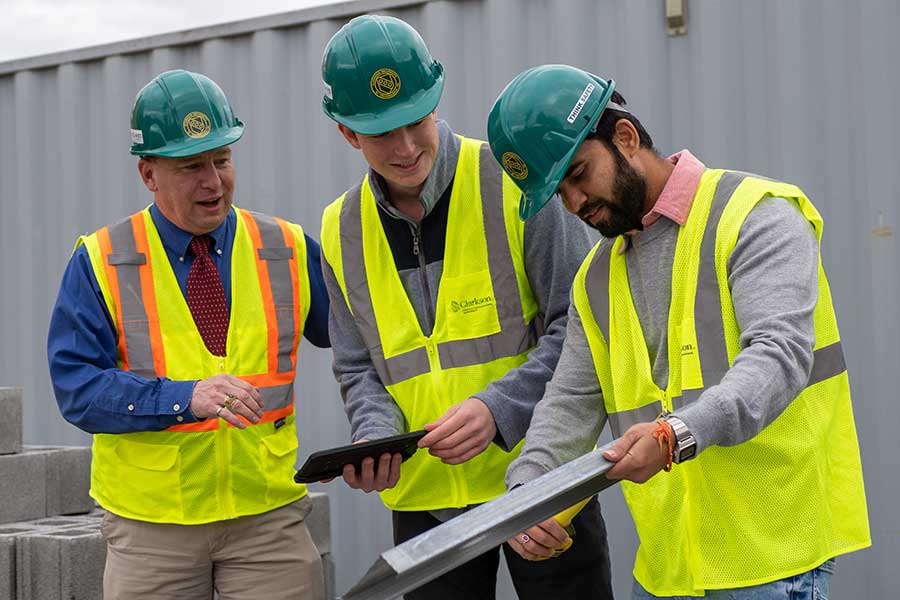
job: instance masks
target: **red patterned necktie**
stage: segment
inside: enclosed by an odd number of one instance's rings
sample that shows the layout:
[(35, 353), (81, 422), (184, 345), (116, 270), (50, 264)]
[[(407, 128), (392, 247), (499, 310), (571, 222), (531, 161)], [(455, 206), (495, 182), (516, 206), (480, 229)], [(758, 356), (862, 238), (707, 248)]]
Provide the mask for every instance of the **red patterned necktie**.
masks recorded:
[(190, 243), (190, 248), (195, 257), (189, 271), (187, 282), (187, 302), (196, 325), (207, 348), (213, 355), (226, 356), (226, 342), (229, 323), (229, 314), (223, 286), (217, 269), (209, 253), (210, 236), (205, 235), (194, 237)]

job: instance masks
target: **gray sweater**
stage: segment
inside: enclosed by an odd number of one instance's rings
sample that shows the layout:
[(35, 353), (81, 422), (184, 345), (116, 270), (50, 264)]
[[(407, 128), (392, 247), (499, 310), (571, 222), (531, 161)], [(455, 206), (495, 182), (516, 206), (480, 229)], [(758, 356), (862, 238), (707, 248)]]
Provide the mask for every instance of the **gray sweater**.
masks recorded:
[[(712, 445), (729, 446), (749, 440), (771, 423), (806, 385), (812, 364), (814, 339), (813, 312), (818, 296), (818, 247), (813, 229), (795, 206), (783, 198), (772, 198), (761, 201), (747, 217), (727, 266), (736, 318), (741, 330), (739, 355), (719, 385), (708, 388), (695, 402), (675, 412), (697, 437), (698, 453)], [(569, 310), (567, 335), (556, 371), (536, 409), (521, 456), (509, 466), (506, 480), (508, 488), (523, 483), (592, 450), (608, 418), (583, 325), (573, 305)], [(654, 224), (634, 237), (625, 258), (632, 295), (650, 355), (654, 382), (664, 390), (668, 383), (667, 336), (668, 309), (671, 297), (671, 271), (679, 225), (664, 217)]]
[[(566, 212), (559, 202), (553, 202), (538, 215), (526, 223), (523, 236), (525, 268), (543, 318), (544, 332), (524, 363), (489, 385), (476, 396), (489, 407), (497, 426), (498, 433), (494, 442), (509, 451), (524, 437), (534, 409), (556, 367), (565, 334), (570, 290), (575, 273), (591, 245), (587, 228), (576, 218)], [(331, 303), (329, 330), (334, 356), (333, 368), (350, 422), (352, 440), (381, 438), (406, 431), (406, 424), (401, 411), (380, 380), (335, 278), (334, 272), (323, 256), (323, 271)], [(427, 334), (432, 331), (438, 290), (442, 272), (442, 261), (435, 261), (423, 268), (400, 271), (400, 277), (423, 331)], [(438, 156), (420, 195), (427, 215), (453, 182), (459, 151), (459, 141), (445, 122), (439, 120), (438, 129), (440, 138)], [(412, 228), (415, 224), (390, 205), (381, 177), (370, 169), (369, 176), (379, 208), (394, 218), (408, 221)], [(462, 402), (467, 398), (456, 398), (453, 402)]]

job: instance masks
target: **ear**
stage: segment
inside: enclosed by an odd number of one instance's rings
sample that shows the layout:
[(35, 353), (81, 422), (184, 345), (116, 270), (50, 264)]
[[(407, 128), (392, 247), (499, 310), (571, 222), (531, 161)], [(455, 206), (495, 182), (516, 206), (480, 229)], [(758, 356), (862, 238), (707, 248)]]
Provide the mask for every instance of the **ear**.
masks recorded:
[(342, 124), (338, 123), (337, 126), (340, 132), (350, 145), (356, 149), (361, 149), (361, 147), (357, 133), (351, 130)]
[(626, 157), (631, 158), (636, 154), (640, 147), (640, 137), (634, 125), (626, 119), (619, 119), (614, 126), (613, 142), (622, 154)]
[(137, 162), (137, 167), (143, 183), (148, 190), (154, 193), (158, 191), (158, 185), (155, 179), (155, 169), (156, 165), (153, 161), (142, 158)]

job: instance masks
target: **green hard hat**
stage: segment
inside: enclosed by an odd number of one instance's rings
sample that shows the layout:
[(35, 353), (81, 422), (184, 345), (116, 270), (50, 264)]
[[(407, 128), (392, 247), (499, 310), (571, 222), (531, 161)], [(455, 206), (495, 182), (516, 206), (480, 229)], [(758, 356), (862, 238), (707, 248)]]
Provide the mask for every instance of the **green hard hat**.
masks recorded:
[(364, 15), (350, 20), (329, 41), (323, 54), (322, 73), (325, 89), (322, 105), (325, 114), (355, 132), (367, 135), (378, 135), (420, 120), (435, 110), (442, 94), (444, 82), (443, 66), (433, 58), (419, 33), (404, 21), (390, 16)]
[(581, 143), (593, 129), (610, 100), (615, 86), (614, 80), (607, 81), (585, 71), (567, 65), (544, 65), (527, 70), (515, 77), (501, 93), (495, 102), (489, 115), (487, 128), (489, 141), (493, 154), (506, 172), (523, 192), (519, 208), (519, 216), (524, 221), (537, 214), (555, 193)]
[(244, 124), (236, 118), (224, 93), (216, 83), (204, 75), (179, 69), (161, 73), (139, 91), (134, 102), (131, 119), (131, 154), (145, 156), (184, 157), (194, 155), (228, 145), (239, 140), (243, 133)]

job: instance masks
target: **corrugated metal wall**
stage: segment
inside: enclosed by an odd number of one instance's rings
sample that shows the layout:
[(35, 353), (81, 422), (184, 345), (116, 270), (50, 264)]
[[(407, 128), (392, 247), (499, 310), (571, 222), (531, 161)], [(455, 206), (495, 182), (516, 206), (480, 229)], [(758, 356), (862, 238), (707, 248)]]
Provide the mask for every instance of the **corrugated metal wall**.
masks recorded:
[[(900, 122), (897, 111), (900, 5), (893, 0), (693, 1), (689, 7), (687, 36), (666, 37), (662, 0), (446, 0), (426, 2), (365, 0), (0, 65), (0, 384), (25, 386), (25, 439), (31, 443), (86, 443), (89, 438), (60, 419), (51, 395), (45, 359), (46, 327), (60, 277), (75, 238), (150, 203), (127, 150), (129, 110), (136, 90), (158, 72), (178, 66), (207, 73), (225, 89), (248, 131), (235, 150), (238, 204), (290, 218), (317, 235), (323, 206), (359, 178), (364, 163), (319, 110), (322, 87), (319, 67), (323, 45), (349, 16), (375, 10), (404, 18), (419, 29), (447, 70), (447, 87), (438, 112), (461, 133), (482, 138), (489, 106), (505, 84), (523, 68), (547, 62), (571, 63), (613, 78), (665, 153), (688, 147), (709, 165), (754, 171), (796, 182), (805, 188), (826, 218), (824, 254), (840, 318), (853, 387), (875, 546), (839, 561), (833, 597), (892, 598), (888, 567), (900, 552), (898, 461), (900, 418), (889, 374), (900, 366), (896, 227)], [(390, 543), (389, 517), (376, 498), (355, 494), (339, 482), (322, 487), (331, 494), (339, 591), (345, 591)], [(301, 459), (313, 450), (345, 442), (349, 433), (330, 371), (330, 354), (304, 345), (300, 370)], [(635, 535), (618, 491), (604, 494), (618, 597), (628, 597)]]

